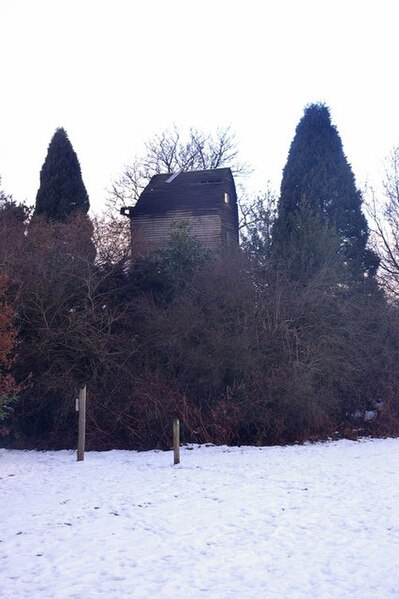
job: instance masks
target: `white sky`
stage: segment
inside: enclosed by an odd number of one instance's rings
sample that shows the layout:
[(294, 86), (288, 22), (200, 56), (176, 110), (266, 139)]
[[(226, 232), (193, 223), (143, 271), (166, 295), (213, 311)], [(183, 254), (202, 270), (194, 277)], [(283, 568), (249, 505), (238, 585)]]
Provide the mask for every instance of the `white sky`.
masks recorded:
[(375, 178), (385, 155), (399, 142), (399, 116), (398, 45), (399, 1), (393, 0), (202, 0), (196, 3), (182, 0), (0, 0), (0, 172), (3, 189), (18, 199), (33, 204), (39, 184), (39, 173), (56, 126), (65, 127), (80, 161), (83, 176), (93, 208), (97, 211), (104, 205), (105, 189), (151, 136), (174, 124), (181, 128), (192, 126), (212, 132), (219, 126), (231, 126), (239, 143), (241, 158), (250, 162), (255, 171), (249, 184), (260, 190), (269, 179), (277, 190), (294, 131), (307, 103), (321, 100), (328, 104), (360, 186), (366, 178)]

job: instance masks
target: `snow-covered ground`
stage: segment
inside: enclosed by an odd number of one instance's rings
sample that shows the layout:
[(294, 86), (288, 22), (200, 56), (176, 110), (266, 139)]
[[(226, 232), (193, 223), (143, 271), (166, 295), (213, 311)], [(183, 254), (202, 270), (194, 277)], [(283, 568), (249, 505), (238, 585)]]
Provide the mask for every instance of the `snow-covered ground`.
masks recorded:
[(28, 598), (83, 599), (98, 598), (239, 599), (398, 599), (399, 592), (399, 439), (346, 441), (300, 446), (263, 448), (194, 447), (181, 449), (181, 465), (173, 466), (172, 452), (138, 452), (119, 451), (86, 453), (85, 462), (76, 462), (76, 454), (67, 451), (43, 452), (0, 450), (0, 597), (8, 599)]

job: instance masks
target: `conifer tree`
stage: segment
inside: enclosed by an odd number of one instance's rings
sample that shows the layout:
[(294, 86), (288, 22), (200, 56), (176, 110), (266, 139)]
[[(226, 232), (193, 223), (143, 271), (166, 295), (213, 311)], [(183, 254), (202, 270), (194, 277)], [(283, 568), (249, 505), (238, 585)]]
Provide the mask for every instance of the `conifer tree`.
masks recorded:
[(324, 104), (311, 104), (305, 110), (304, 115), (298, 125), (290, 149), (287, 162), (283, 172), (277, 219), (274, 229), (274, 246), (277, 254), (283, 256), (292, 250), (292, 238), (298, 235), (298, 214), (305, 204), (309, 214), (313, 215), (339, 239), (338, 253), (349, 278), (353, 280), (362, 280), (365, 275), (374, 275), (378, 265), (378, 260), (375, 254), (367, 248), (369, 232), (366, 219), (361, 209), (362, 201), (361, 192), (357, 190), (353, 173), (343, 151), (342, 143), (336, 128), (331, 122), (329, 109)]
[(88, 195), (82, 179), (81, 171), (78, 159), (66, 132), (63, 128), (58, 128), (52, 138), (48, 148), (48, 152), (40, 174), (40, 186), (36, 198), (35, 215), (58, 221), (64, 221), (69, 216), (78, 212), (87, 213), (90, 205)]

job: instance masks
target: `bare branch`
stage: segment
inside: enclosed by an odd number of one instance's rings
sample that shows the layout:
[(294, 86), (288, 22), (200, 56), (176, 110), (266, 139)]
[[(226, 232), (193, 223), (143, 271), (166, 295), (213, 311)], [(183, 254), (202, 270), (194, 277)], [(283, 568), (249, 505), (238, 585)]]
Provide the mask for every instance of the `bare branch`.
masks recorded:
[(372, 187), (366, 190), (367, 201), (366, 206), (371, 222), (372, 239), (376, 250), (380, 258), (379, 279), (381, 284), (392, 299), (399, 301), (399, 145), (392, 150), (386, 162), (385, 175), (382, 185), (382, 193), (380, 198)]
[(238, 150), (234, 135), (229, 128), (219, 128), (214, 135), (208, 134), (194, 128), (190, 129), (186, 137), (175, 127), (156, 135), (145, 143), (145, 153), (142, 157), (136, 156), (130, 165), (126, 166), (122, 174), (112, 185), (108, 193), (108, 205), (115, 207), (134, 205), (138, 199), (142, 191), (154, 174), (180, 171), (203, 170), (230, 167), (235, 176), (246, 176), (250, 171), (248, 164), (238, 161)]

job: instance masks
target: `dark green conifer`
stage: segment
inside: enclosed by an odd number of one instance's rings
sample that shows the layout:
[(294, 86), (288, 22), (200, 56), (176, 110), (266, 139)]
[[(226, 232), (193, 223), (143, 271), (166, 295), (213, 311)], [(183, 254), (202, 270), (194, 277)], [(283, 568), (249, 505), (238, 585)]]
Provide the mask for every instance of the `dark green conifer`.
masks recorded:
[(35, 215), (58, 221), (63, 221), (69, 216), (79, 211), (86, 214), (90, 207), (88, 195), (82, 179), (81, 170), (77, 156), (70, 142), (66, 132), (63, 128), (58, 128), (53, 136), (49, 145), (47, 156), (41, 170), (40, 177), (40, 186), (36, 198)]
[(290, 149), (287, 162), (283, 172), (277, 220), (274, 229), (274, 247), (279, 256), (284, 256), (288, 248), (292, 249), (291, 239), (298, 235), (298, 214), (305, 201), (307, 210), (316, 216), (339, 240), (339, 253), (341, 260), (350, 279), (361, 280), (366, 275), (374, 275), (379, 262), (374, 253), (367, 248), (369, 232), (366, 219), (361, 209), (362, 201), (361, 193), (356, 187), (354, 176), (350, 166), (344, 154), (341, 140), (336, 128), (331, 122), (329, 109), (324, 104), (311, 104), (305, 110), (304, 115), (298, 125)]

